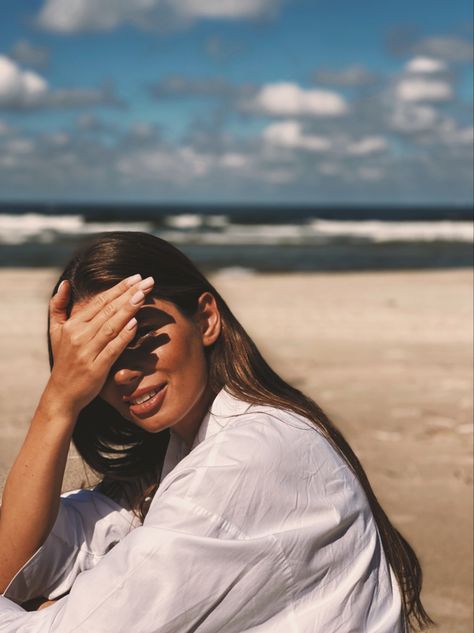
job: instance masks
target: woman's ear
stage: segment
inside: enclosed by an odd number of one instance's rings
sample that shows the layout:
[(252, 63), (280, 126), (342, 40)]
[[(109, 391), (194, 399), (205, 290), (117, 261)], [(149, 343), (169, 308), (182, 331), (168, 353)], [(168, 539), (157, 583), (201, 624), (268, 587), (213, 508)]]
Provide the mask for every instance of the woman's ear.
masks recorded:
[(221, 331), (221, 319), (215, 298), (210, 292), (204, 292), (198, 299), (198, 306), (195, 318), (200, 331), (202, 342), (204, 346), (211, 346), (218, 338)]

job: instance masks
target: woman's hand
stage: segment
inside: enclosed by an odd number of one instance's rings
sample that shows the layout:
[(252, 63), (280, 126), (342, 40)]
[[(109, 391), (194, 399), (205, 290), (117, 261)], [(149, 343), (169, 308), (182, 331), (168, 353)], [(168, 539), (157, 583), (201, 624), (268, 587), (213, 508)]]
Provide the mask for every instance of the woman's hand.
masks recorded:
[(52, 605), (58, 600), (49, 600), (41, 595), (40, 597), (34, 598), (22, 603), (20, 606), (26, 611), (32, 612), (33, 611), (37, 611)]
[(96, 397), (101, 390), (113, 364), (135, 336), (137, 321), (134, 316), (143, 304), (146, 296), (153, 289), (154, 281), (152, 277), (142, 280), (140, 275), (135, 275), (122, 281), (108, 290), (98, 294), (78, 309), (67, 319), (66, 310), (70, 296), (70, 286), (67, 280), (62, 282), (57, 292), (50, 301), (50, 333), (54, 364), (47, 388), (48, 394), (58, 399), (60, 403), (76, 415), (90, 402)]

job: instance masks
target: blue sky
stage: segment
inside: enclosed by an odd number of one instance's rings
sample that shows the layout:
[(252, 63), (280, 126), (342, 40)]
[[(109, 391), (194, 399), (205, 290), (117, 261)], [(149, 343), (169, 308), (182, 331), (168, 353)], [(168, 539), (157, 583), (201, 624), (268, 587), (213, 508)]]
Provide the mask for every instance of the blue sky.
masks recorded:
[(472, 201), (472, 37), (473, 19), (471, 1), (395, 2), (338, 0), (32, 0), (2, 6), (0, 50), (0, 190), (2, 199), (34, 200), (101, 200), (105, 201), (356, 204), (464, 204)]

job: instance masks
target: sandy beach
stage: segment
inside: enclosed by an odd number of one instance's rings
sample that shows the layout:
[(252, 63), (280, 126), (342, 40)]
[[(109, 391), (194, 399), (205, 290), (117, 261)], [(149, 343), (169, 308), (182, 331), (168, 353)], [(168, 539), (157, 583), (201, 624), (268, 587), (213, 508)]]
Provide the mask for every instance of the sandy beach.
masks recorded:
[[(472, 274), (469, 270), (438, 270), (434, 271), (270, 275), (221, 272), (211, 278), (277, 371), (320, 403), (327, 410), (347, 436), (367, 470), (375, 490), (397, 527), (411, 542), (421, 558), (425, 574), (424, 599), (426, 607), (438, 624), (437, 633), (470, 633), (472, 629)], [(48, 375), (46, 347), (46, 313), (48, 296), (57, 273), (51, 269), (4, 269), (0, 271), (1, 310), (0, 487), (16, 454)], [(71, 453), (63, 489), (70, 489), (91, 481), (77, 456)]]

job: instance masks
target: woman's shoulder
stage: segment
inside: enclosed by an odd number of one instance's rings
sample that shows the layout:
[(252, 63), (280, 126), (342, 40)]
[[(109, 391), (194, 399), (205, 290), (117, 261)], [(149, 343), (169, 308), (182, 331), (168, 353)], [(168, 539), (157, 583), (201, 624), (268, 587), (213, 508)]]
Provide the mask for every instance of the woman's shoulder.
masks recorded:
[(171, 517), (175, 526), (177, 507), (184, 512), (186, 526), (194, 521), (204, 521), (210, 530), (217, 525), (225, 525), (225, 533), (239, 534), (239, 538), (269, 537), (276, 534), (302, 533), (311, 526), (311, 531), (332, 532), (354, 524), (351, 534), (362, 535), (370, 518), (370, 510), (360, 485), (348, 466), (309, 420), (293, 412), (274, 407), (234, 403), (232, 415), (220, 415), (218, 419), (210, 418), (199, 442), (162, 481), (147, 518), (148, 525), (161, 524), (165, 517)]
[(160, 487), (164, 490), (170, 482), (177, 478), (181, 479), (186, 472), (195, 474), (209, 468), (225, 468), (228, 475), (236, 477), (270, 475), (272, 471), (287, 472), (296, 477), (298, 472), (317, 471), (321, 473), (326, 469), (345, 469), (346, 463), (317, 426), (313, 420), (289, 409), (268, 404), (253, 404), (222, 389), (203, 420), (190, 451), (184, 449), (180, 440), (176, 437), (177, 449), (169, 451), (167, 467)]
[(276, 516), (290, 507), (294, 507), (296, 513), (310, 510), (309, 503), (316, 513), (324, 507), (338, 506), (342, 513), (346, 505), (362, 507), (364, 500), (353, 474), (337, 452), (319, 432), (311, 420), (289, 410), (271, 406), (253, 405), (234, 398), (228, 407), (223, 407), (220, 401), (218, 414), (212, 408), (194, 448), (166, 477), (159, 488), (158, 495), (171, 494), (187, 498), (219, 514), (228, 516), (230, 511), (234, 520), (239, 516), (260, 516), (260, 523), (269, 512), (276, 512)]
[(339, 464), (342, 460), (312, 419), (288, 408), (267, 404), (253, 404), (225, 392), (221, 392), (201, 427), (190, 455), (194, 454), (196, 459), (206, 459), (206, 454), (212, 450), (213, 457), (231, 455), (235, 458), (239, 456), (244, 460), (249, 460), (253, 457), (259, 456), (254, 463), (269, 466), (268, 462), (275, 462), (282, 466), (282, 458), (295, 469), (299, 466), (295, 458), (308, 458), (312, 454), (311, 463), (315, 458), (320, 463), (332, 458)]

